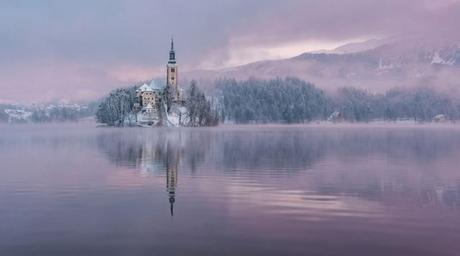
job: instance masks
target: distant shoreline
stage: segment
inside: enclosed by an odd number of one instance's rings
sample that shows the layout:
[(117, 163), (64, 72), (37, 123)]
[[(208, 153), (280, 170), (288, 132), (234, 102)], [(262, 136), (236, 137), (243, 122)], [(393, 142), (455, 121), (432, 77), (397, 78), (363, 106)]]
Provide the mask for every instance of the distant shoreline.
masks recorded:
[(0, 123), (0, 128), (5, 127), (25, 127), (50, 128), (50, 129), (62, 127), (67, 128), (77, 127), (92, 128), (125, 129), (141, 129), (146, 130), (150, 129), (154, 130), (159, 129), (177, 130), (186, 129), (210, 129), (215, 130), (224, 129), (246, 129), (259, 128), (264, 130), (274, 128), (290, 128), (294, 129), (301, 128), (361, 128), (460, 128), (460, 122), (454, 122), (439, 123), (431, 122), (418, 123), (414, 122), (382, 122), (378, 121), (374, 122), (345, 122), (335, 123), (323, 121), (321, 122), (314, 122), (293, 124), (271, 123), (231, 124), (220, 124), (214, 127), (140, 127), (136, 126), (130, 127), (113, 127), (97, 123), (93, 121), (85, 120), (86, 121), (74, 122), (63, 122), (41, 123)]

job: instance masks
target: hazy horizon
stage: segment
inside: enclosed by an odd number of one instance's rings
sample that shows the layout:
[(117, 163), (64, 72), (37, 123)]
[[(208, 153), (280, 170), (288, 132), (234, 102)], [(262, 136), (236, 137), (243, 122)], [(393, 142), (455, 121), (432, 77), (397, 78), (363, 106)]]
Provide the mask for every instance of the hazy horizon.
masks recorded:
[(169, 40), (173, 34), (176, 42), (178, 59), (181, 71), (205, 68), (222, 68), (267, 59), (287, 58), (309, 51), (330, 50), (347, 43), (364, 41), (368, 39), (417, 34), (432, 37), (459, 38), (460, 34), (456, 28), (459, 20), (460, 2), (455, 0), (429, 1), (425, 0), (389, 1), (366, 0), (322, 1), (279, 0), (259, 1), (215, 1), (205, 0), (197, 2), (183, 1), (88, 1), (68, 2), (47, 0), (38, 2), (20, 1), (3, 1), (0, 5), (0, 34), (2, 38), (0, 45), (0, 102), (20, 102), (25, 103), (61, 100), (79, 101), (97, 98), (114, 88), (163, 75), (169, 48)]

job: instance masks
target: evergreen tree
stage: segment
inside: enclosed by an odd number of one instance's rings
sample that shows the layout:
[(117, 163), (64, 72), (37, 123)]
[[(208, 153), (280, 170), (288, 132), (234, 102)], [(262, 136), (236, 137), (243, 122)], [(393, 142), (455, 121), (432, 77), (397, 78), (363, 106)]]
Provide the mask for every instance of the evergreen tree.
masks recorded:
[(218, 112), (212, 108), (211, 102), (207, 100), (204, 93), (200, 90), (196, 84), (196, 81), (192, 81), (190, 86), (187, 92), (186, 106), (188, 113), (189, 122), (189, 126), (194, 126), (192, 127), (201, 126), (210, 126), (217, 125), (218, 121)]

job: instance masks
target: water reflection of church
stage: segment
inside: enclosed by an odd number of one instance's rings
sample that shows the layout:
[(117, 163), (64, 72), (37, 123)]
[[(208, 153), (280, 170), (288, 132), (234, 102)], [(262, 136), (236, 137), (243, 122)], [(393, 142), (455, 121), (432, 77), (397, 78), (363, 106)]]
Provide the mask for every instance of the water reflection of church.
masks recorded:
[(153, 147), (147, 143), (140, 152), (140, 156), (137, 160), (140, 171), (142, 176), (149, 176), (153, 174), (156, 175), (165, 173), (166, 183), (166, 189), (169, 201), (170, 207), (170, 213), (172, 217), (174, 214), (174, 204), (176, 200), (176, 190), (178, 182), (178, 170), (180, 159), (179, 150), (175, 146), (170, 143), (160, 143)]
[(137, 170), (140, 178), (156, 180), (161, 179), (161, 187), (167, 191), (163, 197), (164, 203), (168, 205), (170, 215), (174, 214), (174, 209), (177, 199), (178, 175), (183, 164), (189, 164), (192, 172), (204, 159), (205, 152), (209, 147), (196, 147), (197, 144), (206, 142), (209, 138), (207, 134), (192, 134), (188, 133), (184, 135), (183, 131), (176, 131), (159, 129), (154, 132), (150, 130), (141, 130), (133, 132), (129, 130), (120, 130), (99, 134), (96, 141), (102, 152), (107, 155), (108, 159), (118, 166), (122, 166)]
[(171, 216), (175, 215), (174, 214), (174, 204), (176, 200), (176, 190), (178, 183), (178, 169), (180, 162), (180, 151), (177, 145), (169, 141), (162, 142), (157, 143), (155, 147), (150, 146), (152, 145), (144, 144), (145, 148), (141, 152), (141, 154), (138, 160), (140, 169), (144, 176), (146, 175), (165, 172), (166, 184), (166, 189), (168, 197), (170, 212)]
[(176, 163), (170, 166), (167, 163), (166, 176), (166, 187), (168, 194), (170, 206), (170, 212), (171, 216), (174, 216), (174, 207), (176, 192), (178, 173), (178, 164), (176, 161)]

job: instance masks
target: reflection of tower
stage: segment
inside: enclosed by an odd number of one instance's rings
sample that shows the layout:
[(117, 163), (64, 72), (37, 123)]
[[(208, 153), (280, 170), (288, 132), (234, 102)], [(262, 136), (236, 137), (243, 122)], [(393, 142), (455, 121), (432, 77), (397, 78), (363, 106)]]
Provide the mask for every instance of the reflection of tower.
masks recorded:
[(170, 152), (169, 149), (167, 153), (166, 166), (166, 180), (167, 184), (166, 185), (169, 198), (170, 206), (170, 212), (172, 217), (174, 215), (174, 211), (173, 207), (175, 202), (175, 191), (177, 186), (178, 170), (178, 163), (179, 157), (174, 154), (174, 152)]

